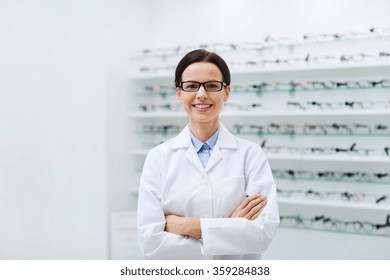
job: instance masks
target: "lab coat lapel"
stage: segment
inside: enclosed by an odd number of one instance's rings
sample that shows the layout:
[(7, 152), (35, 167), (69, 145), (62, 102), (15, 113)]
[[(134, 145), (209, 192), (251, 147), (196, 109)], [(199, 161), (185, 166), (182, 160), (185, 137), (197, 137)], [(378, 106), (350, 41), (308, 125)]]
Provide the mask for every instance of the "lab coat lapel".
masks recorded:
[(216, 143), (216, 145), (215, 145), (210, 158), (209, 159), (205, 167), (205, 171), (206, 173), (210, 170), (222, 159), (222, 155), (220, 150)]
[(208, 172), (221, 161), (223, 157), (222, 154), (221, 149), (237, 149), (238, 145), (236, 140), (234, 136), (221, 124), (220, 125), (220, 130), (218, 138), (216, 145), (215, 145), (210, 158), (207, 163), (205, 169), (206, 173)]
[(205, 170), (195, 150), (191, 141), (189, 130), (189, 126), (187, 125), (176, 138), (174, 143), (172, 147), (172, 149), (186, 149), (185, 153), (185, 157), (203, 174), (205, 174)]
[(205, 170), (196, 152), (194, 147), (191, 145), (187, 150), (185, 153), (186, 158), (203, 174), (205, 174)]

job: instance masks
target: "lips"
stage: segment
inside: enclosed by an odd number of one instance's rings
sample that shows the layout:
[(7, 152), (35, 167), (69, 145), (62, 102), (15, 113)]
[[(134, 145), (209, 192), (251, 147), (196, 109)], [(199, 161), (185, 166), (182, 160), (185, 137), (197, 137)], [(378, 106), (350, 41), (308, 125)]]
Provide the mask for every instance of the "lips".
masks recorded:
[(198, 109), (202, 110), (207, 109), (213, 106), (211, 105), (213, 104), (195, 104), (191, 106), (196, 107), (194, 108)]

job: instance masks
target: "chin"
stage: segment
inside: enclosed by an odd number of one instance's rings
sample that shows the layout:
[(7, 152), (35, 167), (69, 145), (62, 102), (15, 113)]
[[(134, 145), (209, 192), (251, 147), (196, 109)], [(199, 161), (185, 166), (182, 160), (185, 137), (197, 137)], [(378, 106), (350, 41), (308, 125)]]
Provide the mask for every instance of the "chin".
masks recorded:
[(195, 117), (190, 117), (190, 120), (196, 122), (201, 123), (205, 123), (216, 122), (214, 121), (219, 122), (219, 120), (218, 116), (211, 117), (209, 116), (205, 117), (207, 116), (201, 117), (203, 116), (197, 116)]

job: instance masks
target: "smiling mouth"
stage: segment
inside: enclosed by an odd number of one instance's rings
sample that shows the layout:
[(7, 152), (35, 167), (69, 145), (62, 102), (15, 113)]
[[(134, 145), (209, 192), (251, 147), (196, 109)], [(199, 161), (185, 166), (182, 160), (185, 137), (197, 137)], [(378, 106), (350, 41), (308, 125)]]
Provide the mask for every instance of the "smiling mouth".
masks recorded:
[(195, 107), (197, 109), (207, 109), (212, 107), (212, 105), (210, 104), (196, 104), (191, 106)]

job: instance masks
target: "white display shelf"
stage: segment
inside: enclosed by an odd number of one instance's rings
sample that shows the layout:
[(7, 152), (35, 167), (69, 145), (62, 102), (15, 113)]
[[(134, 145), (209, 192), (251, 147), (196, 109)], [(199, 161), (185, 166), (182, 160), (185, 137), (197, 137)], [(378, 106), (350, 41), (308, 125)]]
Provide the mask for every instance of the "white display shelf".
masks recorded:
[(151, 49), (150, 53), (142, 53), (144, 50), (140, 50), (138, 54), (132, 56), (132, 59), (140, 60), (145, 59), (160, 59), (164, 60), (168, 58), (175, 57), (180, 58), (190, 51), (199, 48), (205, 48), (214, 52), (227, 54), (230, 53), (238, 53), (257, 52), (269, 49), (282, 48), (297, 48), (305, 46), (322, 45), (335, 43), (335, 44), (361, 41), (368, 40), (381, 40), (390, 38), (389, 30), (385, 30), (383, 34), (379, 34), (366, 32), (361, 32), (361, 33), (338, 39), (334, 37), (332, 39), (332, 34), (327, 34), (326, 36), (320, 35), (305, 35), (311, 37), (306, 39), (302, 36), (301, 38), (287, 38), (278, 41), (277, 37), (272, 41), (266, 40), (253, 43), (257, 47), (245, 46), (245, 44), (239, 42), (228, 44), (237, 46), (234, 49), (230, 47), (226, 47), (227, 43), (223, 48), (214, 43), (207, 43), (196, 46), (189, 47), (177, 46), (158, 50), (159, 53), (155, 52)]
[(183, 112), (167, 112), (163, 111), (163, 112), (156, 111), (154, 112), (133, 112), (129, 113), (129, 117), (132, 118), (183, 118), (187, 116), (187, 114)]
[(285, 117), (304, 116), (363, 116), (390, 115), (390, 110), (354, 110), (340, 110), (328, 111), (324, 110), (322, 111), (318, 110), (298, 111), (291, 110), (291, 111), (244, 111), (225, 111), (221, 112), (221, 117), (256, 117), (267, 116), (276, 117), (281, 116)]
[[(306, 116), (371, 116), (379, 116), (386, 115), (390, 116), (390, 110), (354, 110), (350, 110), (320, 111), (315, 110), (309, 111), (275, 111), (271, 112), (263, 111), (225, 111), (221, 112), (221, 117), (260, 117), (264, 116), (271, 117), (283, 117)], [(183, 118), (188, 116), (185, 112), (153, 111), (155, 112), (133, 112), (129, 113), (129, 118)]]
[(265, 67), (249, 66), (244, 69), (237, 67), (232, 67), (231, 71), (233, 76), (249, 75), (253, 74), (274, 73), (297, 72), (316, 71), (327, 72), (331, 72), (339, 70), (345, 71), (346, 70), (353, 70), (374, 69), (378, 68), (379, 69), (383, 68), (385, 69), (390, 67), (390, 61), (377, 61), (379, 62), (361, 63), (357, 62), (337, 63), (310, 64), (304, 65), (299, 65), (295, 66), (293, 65), (289, 66), (269, 67)]
[(380, 204), (357, 202), (347, 202), (331, 200), (310, 199), (300, 198), (288, 198), (278, 197), (278, 203), (285, 204), (290, 204), (303, 205), (312, 206), (335, 207), (341, 208), (360, 209), (365, 210), (363, 209), (375, 210), (386, 211), (390, 211), (390, 204)]
[(353, 185), (359, 184), (372, 185), (388, 185), (390, 188), (390, 181), (374, 180), (368, 181), (370, 180), (354, 180), (334, 179), (329, 179), (301, 178), (297, 178), (291, 177), (293, 178), (281, 177), (274, 177), (275, 181), (282, 182), (294, 182), (292, 183), (301, 182), (310, 182), (314, 184), (316, 183), (327, 184), (335, 184), (333, 183), (348, 185), (354, 184)]
[[(387, 59), (387, 61), (381, 61), (361, 63), (357, 62), (336, 63), (310, 64), (305, 65), (277, 66), (246, 66), (248, 67), (240, 66), (231, 66), (231, 76), (244, 76), (256, 74), (274, 73), (299, 72), (309, 72), (313, 71), (330, 72), (341, 70), (346, 71), (350, 70), (357, 71), (355, 70), (374, 69), (383, 69), (390, 68), (390, 63)], [(172, 71), (156, 71), (158, 72), (138, 73), (134, 73), (130, 75), (130, 78), (134, 80), (142, 80), (165, 79), (173, 79)]]
[(266, 152), (267, 157), (270, 161), (279, 160), (283, 161), (287, 160), (302, 161), (302, 160), (309, 161), (314, 161), (337, 162), (344, 162), (349, 163), (347, 162), (368, 163), (383, 163), (390, 164), (390, 157), (375, 157), (365, 156), (367, 157), (359, 156), (338, 156), (322, 155), (324, 156), (316, 155), (311, 155), (279, 154), (281, 155), (273, 154), (267, 154)]

